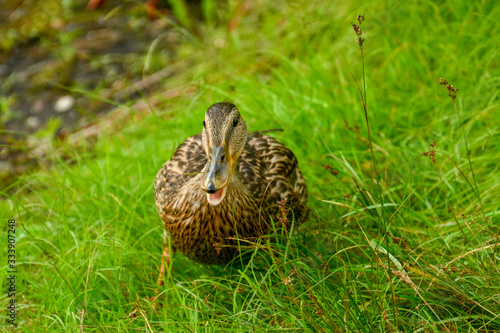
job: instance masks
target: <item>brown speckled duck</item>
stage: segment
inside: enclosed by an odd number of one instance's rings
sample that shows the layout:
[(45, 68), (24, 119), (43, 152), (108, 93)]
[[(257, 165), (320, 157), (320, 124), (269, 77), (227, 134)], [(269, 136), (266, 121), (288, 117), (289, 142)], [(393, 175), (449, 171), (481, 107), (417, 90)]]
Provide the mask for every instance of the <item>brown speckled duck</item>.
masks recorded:
[[(291, 207), (294, 215), (295, 222), (300, 223), (306, 218), (307, 189), (296, 158), (290, 149), (273, 138), (258, 132), (248, 133), (246, 124), (235, 105), (230, 103), (218, 103), (211, 106), (206, 112), (202, 132), (185, 140), (177, 149), (171, 159), (163, 165), (157, 175), (155, 183), (155, 195), (156, 207), (165, 229), (165, 240), (164, 261), (169, 265), (169, 241), (172, 249), (181, 251), (188, 257), (198, 262), (206, 264), (226, 264), (238, 253), (236, 238), (251, 239), (270, 233), (271, 219), (279, 226), (279, 202), (286, 202), (287, 207)], [(160, 274), (164, 273), (164, 263)]]

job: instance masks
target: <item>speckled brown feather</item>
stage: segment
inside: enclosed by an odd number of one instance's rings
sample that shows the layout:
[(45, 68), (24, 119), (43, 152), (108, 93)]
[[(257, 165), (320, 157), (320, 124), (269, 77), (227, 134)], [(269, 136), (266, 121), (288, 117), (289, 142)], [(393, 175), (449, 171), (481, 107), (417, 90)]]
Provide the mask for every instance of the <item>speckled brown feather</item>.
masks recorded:
[(254, 238), (269, 233), (271, 217), (277, 223), (278, 209), (278, 201), (288, 197), (288, 203), (295, 208), (295, 221), (301, 223), (306, 216), (307, 189), (294, 154), (285, 146), (271, 137), (254, 132), (250, 133), (239, 159), (239, 172), (234, 173), (228, 186), (226, 197), (218, 206), (212, 206), (208, 203), (205, 192), (200, 188), (201, 172), (208, 161), (203, 147), (201, 133), (187, 139), (177, 148), (171, 160), (165, 163), (158, 173), (155, 182), (155, 199), (158, 212), (170, 239), (172, 247), (179, 250), (192, 259), (205, 264), (224, 264), (230, 261), (236, 253), (234, 237), (243, 238)]

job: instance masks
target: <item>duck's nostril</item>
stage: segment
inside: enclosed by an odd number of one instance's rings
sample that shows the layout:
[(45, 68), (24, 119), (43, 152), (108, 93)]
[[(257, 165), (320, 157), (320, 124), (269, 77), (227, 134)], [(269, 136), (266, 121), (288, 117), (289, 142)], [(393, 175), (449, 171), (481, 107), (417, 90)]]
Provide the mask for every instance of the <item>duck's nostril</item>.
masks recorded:
[(216, 192), (215, 186), (213, 182), (211, 182), (207, 187), (207, 192), (210, 194), (212, 194)]

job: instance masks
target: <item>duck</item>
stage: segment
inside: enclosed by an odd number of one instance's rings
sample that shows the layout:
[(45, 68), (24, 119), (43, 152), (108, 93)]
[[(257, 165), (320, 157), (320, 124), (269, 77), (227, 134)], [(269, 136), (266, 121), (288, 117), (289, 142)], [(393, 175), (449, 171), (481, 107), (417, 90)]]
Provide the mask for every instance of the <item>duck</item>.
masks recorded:
[(273, 227), (284, 227), (289, 229), (292, 222), (297, 224), (307, 220), (308, 212), (307, 202), (308, 196), (307, 188), (296, 157), (289, 148), (274, 138), (265, 134), (270, 131), (248, 132), (247, 126), (238, 109), (233, 103), (223, 102), (211, 105), (205, 113), (202, 132), (186, 139), (175, 151), (171, 159), (162, 166), (155, 179), (154, 190), (156, 208), (164, 228), (164, 248), (159, 281), (170, 263), (172, 252), (179, 251), (195, 262), (210, 265), (224, 265), (230, 263), (239, 252), (237, 240), (247, 240), (252, 241), (273, 231)]

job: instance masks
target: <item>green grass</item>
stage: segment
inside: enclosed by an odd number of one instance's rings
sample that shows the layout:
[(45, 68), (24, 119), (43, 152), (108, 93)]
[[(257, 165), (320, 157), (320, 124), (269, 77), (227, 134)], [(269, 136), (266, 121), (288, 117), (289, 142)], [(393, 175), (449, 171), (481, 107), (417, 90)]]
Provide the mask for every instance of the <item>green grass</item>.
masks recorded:
[[(493, 1), (422, 1), (418, 6), (396, 1), (345, 4), (299, 1), (292, 4), (255, 2), (232, 32), (226, 28), (239, 9), (236, 5), (218, 9), (217, 19), (203, 23), (199, 38), (181, 29), (185, 37), (176, 60), (181, 70), (162, 84), (153, 96), (164, 100), (159, 107), (141, 113), (131, 108), (122, 127), (104, 129), (95, 144), (57, 144), (68, 155), (64, 160), (57, 154), (40, 172), (26, 174), (2, 193), (9, 198), (1, 202), (2, 222), (13, 216), (19, 222), (17, 243), (19, 330), (26, 332), (36, 330), (74, 332), (82, 327), (85, 332), (186, 331), (253, 331), (372, 332), (376, 331), (433, 332), (500, 332), (500, 249), (496, 247), (499, 229), (499, 106), (500, 80), (498, 40), (500, 9)], [(153, 181), (157, 171), (184, 139), (200, 131), (204, 110), (217, 101), (231, 101), (237, 104), (251, 131), (282, 127), (285, 132), (272, 134), (295, 151), (310, 192), (309, 204), (315, 212), (310, 220), (287, 235), (277, 231), (279, 242), (271, 243), (265, 239), (247, 247), (252, 254), (251, 262), (220, 267), (201, 266), (176, 253), (171, 273), (163, 289), (164, 306), (156, 311), (147, 300), (154, 292), (161, 257), (162, 227), (154, 207)], [(363, 82), (360, 53), (351, 24), (359, 13), (365, 15), (363, 26), (367, 107), (379, 185), (373, 166), (360, 94), (352, 77)], [(444, 87), (438, 84), (441, 76), (459, 88), (457, 101), (461, 121)], [(466, 137), (482, 207), (473, 182), (461, 126)], [(178, 97), (166, 98), (162, 92), (179, 88)], [(435, 163), (422, 153), (431, 151), (435, 139)], [(136, 306), (142, 309), (136, 318), (127, 317)], [(330, 165), (339, 175), (332, 174), (321, 165)], [(3, 309), (8, 300), (4, 295), (1, 302)]]

